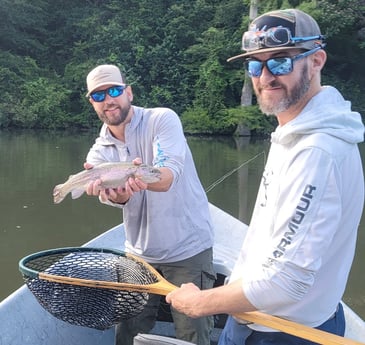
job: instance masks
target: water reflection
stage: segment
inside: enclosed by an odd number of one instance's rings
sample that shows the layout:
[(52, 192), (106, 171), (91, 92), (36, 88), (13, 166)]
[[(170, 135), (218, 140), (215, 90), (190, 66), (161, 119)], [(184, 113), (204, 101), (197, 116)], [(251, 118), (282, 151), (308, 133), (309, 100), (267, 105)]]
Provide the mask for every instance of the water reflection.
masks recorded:
[[(84, 196), (77, 200), (72, 200), (69, 196), (59, 205), (53, 205), (52, 190), (55, 185), (65, 181), (69, 174), (80, 171), (87, 152), (97, 133), (31, 132), (0, 132), (0, 201), (1, 209), (0, 232), (0, 274), (3, 278), (0, 290), (0, 301), (23, 283), (18, 268), (18, 260), (26, 255), (40, 250), (68, 246), (78, 246), (122, 221), (121, 211), (101, 204), (94, 198)], [(212, 203), (248, 224), (253, 209), (259, 181), (264, 167), (265, 157), (270, 142), (262, 140), (253, 141), (248, 138), (205, 138), (189, 137), (188, 141), (193, 153), (198, 172), (205, 189), (216, 186), (206, 194)], [(365, 319), (365, 279), (362, 273), (362, 263), (365, 258), (365, 227), (363, 215), (360, 231), (356, 256), (345, 298), (346, 302)], [(365, 157), (365, 145), (361, 144), (362, 156)]]

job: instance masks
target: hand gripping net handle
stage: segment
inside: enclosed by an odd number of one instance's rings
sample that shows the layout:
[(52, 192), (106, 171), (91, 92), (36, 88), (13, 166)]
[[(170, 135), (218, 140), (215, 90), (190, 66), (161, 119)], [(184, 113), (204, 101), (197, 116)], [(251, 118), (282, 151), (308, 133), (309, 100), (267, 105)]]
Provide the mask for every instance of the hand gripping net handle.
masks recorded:
[[(29, 288), (44, 308), (59, 319), (77, 325), (100, 329), (107, 329), (125, 319), (138, 315), (142, 310), (148, 299), (148, 293), (164, 295), (176, 289), (174, 285), (165, 280), (151, 265), (134, 256), (117, 250), (84, 247), (49, 250), (30, 255), (20, 261), (19, 268)], [(325, 345), (365, 345), (353, 340), (256, 311), (237, 314), (235, 316), (240, 319), (255, 323)]]
[(43, 307), (54, 316), (62, 320), (76, 325), (99, 329), (108, 329), (122, 320), (136, 316), (142, 311), (148, 299), (148, 293), (153, 293), (165, 295), (176, 287), (163, 279), (153, 267), (133, 256), (120, 251), (100, 248), (75, 247), (48, 250), (30, 255), (22, 259), (19, 263), (19, 268), (28, 287)]

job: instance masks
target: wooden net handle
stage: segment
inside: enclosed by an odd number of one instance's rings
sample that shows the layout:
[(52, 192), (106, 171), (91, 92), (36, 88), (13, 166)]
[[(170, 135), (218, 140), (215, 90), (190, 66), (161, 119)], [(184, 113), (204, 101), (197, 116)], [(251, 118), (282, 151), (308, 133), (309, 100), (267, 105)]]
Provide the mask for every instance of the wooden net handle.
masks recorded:
[(364, 345), (364, 344), (351, 339), (340, 336), (324, 331), (313, 328), (291, 321), (280, 318), (256, 311), (250, 312), (235, 314), (234, 316), (240, 319), (265, 326), (274, 329), (308, 340), (324, 345)]
[[(240, 319), (267, 327), (311, 341), (324, 345), (363, 345), (365, 344), (353, 340), (320, 330), (303, 325), (298, 323), (280, 318), (256, 311), (236, 314), (234, 316)], [(67, 277), (44, 273), (39, 273), (38, 278), (52, 282), (83, 286), (90, 287), (112, 289), (126, 291), (151, 293), (165, 296), (177, 288), (177, 287), (166, 280), (154, 270), (160, 280), (156, 283), (146, 285), (142, 285), (126, 283), (91, 280)]]

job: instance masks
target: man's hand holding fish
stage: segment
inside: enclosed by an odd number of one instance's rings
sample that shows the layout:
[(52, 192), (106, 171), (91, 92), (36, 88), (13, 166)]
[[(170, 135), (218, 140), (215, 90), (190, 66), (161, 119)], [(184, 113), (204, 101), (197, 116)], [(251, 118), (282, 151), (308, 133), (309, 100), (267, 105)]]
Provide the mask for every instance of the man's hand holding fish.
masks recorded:
[[(87, 185), (86, 190), (87, 195), (99, 196), (101, 202), (105, 202), (109, 200), (115, 203), (124, 204), (128, 201), (130, 196), (126, 192), (125, 186), (121, 186), (114, 188), (109, 188), (103, 189), (101, 186), (102, 182), (101, 179), (96, 179), (98, 180), (92, 181)], [(93, 165), (88, 163), (84, 163), (84, 168), (88, 170), (93, 168)]]
[[(86, 189), (86, 193), (91, 196), (98, 196), (102, 202), (107, 202), (108, 200), (114, 203), (121, 204), (125, 204), (133, 194), (142, 190), (147, 190), (162, 192), (168, 190), (173, 180), (173, 174), (169, 168), (160, 168), (161, 175), (159, 181), (152, 183), (147, 183), (137, 177), (129, 177), (123, 185), (113, 188), (103, 188), (101, 178), (90, 182)], [(133, 159), (133, 163), (137, 166), (141, 165), (143, 161), (139, 158)], [(94, 168), (92, 164), (85, 162), (84, 167), (86, 170)]]

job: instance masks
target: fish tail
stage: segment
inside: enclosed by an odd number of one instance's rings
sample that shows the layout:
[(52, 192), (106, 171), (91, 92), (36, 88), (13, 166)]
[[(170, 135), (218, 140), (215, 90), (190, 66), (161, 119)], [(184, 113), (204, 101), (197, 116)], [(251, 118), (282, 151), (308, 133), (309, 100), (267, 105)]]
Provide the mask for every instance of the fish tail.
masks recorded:
[(63, 184), (59, 184), (54, 187), (53, 193), (54, 203), (57, 204), (61, 202), (62, 202), (65, 197), (66, 196), (62, 194), (62, 190)]

